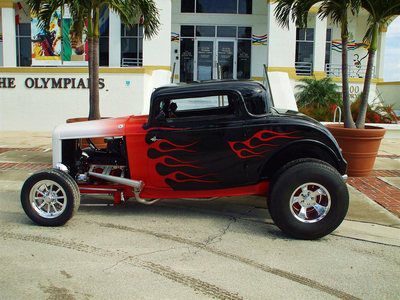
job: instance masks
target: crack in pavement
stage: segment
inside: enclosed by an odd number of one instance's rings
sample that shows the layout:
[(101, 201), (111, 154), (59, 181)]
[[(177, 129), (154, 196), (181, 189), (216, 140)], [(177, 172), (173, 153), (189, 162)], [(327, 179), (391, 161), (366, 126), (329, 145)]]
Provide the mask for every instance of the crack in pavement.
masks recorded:
[[(193, 277), (178, 272), (166, 266), (149, 261), (139, 260), (133, 256), (125, 257), (125, 262), (135, 267), (139, 267), (146, 270), (175, 282), (191, 288), (196, 291), (200, 292), (207, 296), (218, 299), (239, 300), (243, 299), (238, 293), (234, 293), (212, 284)], [(121, 254), (109, 250), (85, 244), (72, 241), (61, 240), (56, 238), (27, 234), (18, 233), (0, 230), (0, 237), (5, 240), (12, 239), (27, 242), (31, 242), (58, 247), (65, 248), (70, 250), (77, 251), (102, 257), (107, 257), (112, 258), (117, 257)], [(123, 263), (124, 259), (119, 261), (119, 263)]]

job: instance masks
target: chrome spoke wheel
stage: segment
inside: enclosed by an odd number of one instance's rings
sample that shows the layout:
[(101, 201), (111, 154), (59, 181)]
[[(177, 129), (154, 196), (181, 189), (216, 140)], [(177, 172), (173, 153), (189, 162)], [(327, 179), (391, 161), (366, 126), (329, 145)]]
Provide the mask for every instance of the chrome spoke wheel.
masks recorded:
[(330, 209), (331, 205), (331, 197), (327, 189), (323, 186), (319, 184), (310, 182), (297, 187), (291, 196), (289, 205), (292, 215), (298, 220), (304, 223), (314, 223), (319, 221), (323, 219), (328, 213)]
[(51, 219), (59, 217), (65, 210), (67, 205), (67, 198), (65, 190), (57, 182), (50, 180), (42, 180), (38, 182), (31, 188), (29, 196), (30, 205), (38, 215), (42, 217), (47, 219)]

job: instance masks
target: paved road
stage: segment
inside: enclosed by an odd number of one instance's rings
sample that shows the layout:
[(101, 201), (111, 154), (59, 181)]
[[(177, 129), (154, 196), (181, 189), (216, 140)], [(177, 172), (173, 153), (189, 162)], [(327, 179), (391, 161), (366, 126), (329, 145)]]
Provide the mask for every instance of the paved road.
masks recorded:
[(334, 234), (317, 241), (301, 241), (291, 239), (284, 235), (272, 224), (264, 204), (264, 199), (254, 197), (217, 200), (213, 202), (172, 201), (159, 203), (154, 206), (145, 206), (132, 202), (120, 207), (94, 206), (95, 203), (104, 203), (104, 199), (85, 198), (76, 216), (66, 226), (58, 228), (44, 228), (33, 225), (23, 212), (19, 202), (19, 189), (23, 179), (29, 174), (25, 171), (2, 172), (0, 178), (0, 299), (89, 299), (93, 298), (148, 299), (160, 298), (165, 299), (256, 299), (289, 298), (327, 299), (332, 298), (357, 299), (399, 299), (400, 291), (400, 223), (398, 219), (383, 212), (374, 203), (358, 202), (356, 193), (352, 190), (352, 207), (349, 219), (359, 219), (359, 207), (365, 210), (367, 216), (375, 210), (376, 222), (387, 226), (368, 223), (368, 219), (359, 221), (346, 221)]

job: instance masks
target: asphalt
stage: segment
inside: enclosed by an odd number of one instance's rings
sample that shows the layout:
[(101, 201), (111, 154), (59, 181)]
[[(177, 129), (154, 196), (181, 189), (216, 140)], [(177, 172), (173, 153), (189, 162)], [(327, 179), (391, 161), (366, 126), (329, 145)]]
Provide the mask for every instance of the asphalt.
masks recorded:
[[(349, 212), (344, 222), (333, 234), (316, 241), (303, 241), (291, 239), (283, 234), (273, 225), (262, 197), (223, 198), (213, 201), (192, 201), (176, 200), (162, 201), (153, 206), (145, 206), (132, 201), (117, 207), (104, 205), (110, 198), (84, 197), (79, 211), (67, 225), (57, 228), (45, 228), (34, 225), (24, 214), (19, 202), (19, 193), (22, 183), (29, 176), (30, 170), (0, 170), (0, 299), (110, 299), (272, 299), (295, 298), (322, 299), (338, 298), (349, 299), (400, 299), (400, 219), (353, 188), (349, 187), (351, 197)], [(47, 133), (1, 133), (0, 148), (40, 148), (44, 150), (8, 151), (0, 155), (0, 162), (50, 163), (50, 139)], [(398, 149), (398, 143), (386, 140), (381, 150), (391, 154)]]

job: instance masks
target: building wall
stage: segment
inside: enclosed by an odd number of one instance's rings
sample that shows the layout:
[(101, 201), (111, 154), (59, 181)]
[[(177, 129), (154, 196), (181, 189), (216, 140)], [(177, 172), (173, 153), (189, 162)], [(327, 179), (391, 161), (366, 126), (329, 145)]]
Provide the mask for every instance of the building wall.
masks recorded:
[(393, 105), (393, 108), (400, 113), (400, 82), (387, 82), (383, 83), (378, 83), (377, 88), (379, 94), (385, 105)]
[[(217, 14), (209, 14), (203, 13), (199, 14), (191, 13), (181, 13), (181, 0), (172, 0), (172, 24), (171, 30), (175, 33), (180, 33), (180, 25), (219, 25), (252, 27), (252, 34), (260, 36), (268, 33), (268, 21), (267, 14), (268, 4), (263, 0), (253, 0), (253, 15)], [(261, 80), (264, 75), (263, 65), (267, 63), (267, 45), (255, 45), (253, 42), (252, 49), (251, 76), (252, 78)], [(176, 64), (175, 74), (179, 75), (179, 69), (180, 61), (179, 56), (180, 46), (179, 42), (171, 42), (171, 60), (172, 68), (175, 62)]]

